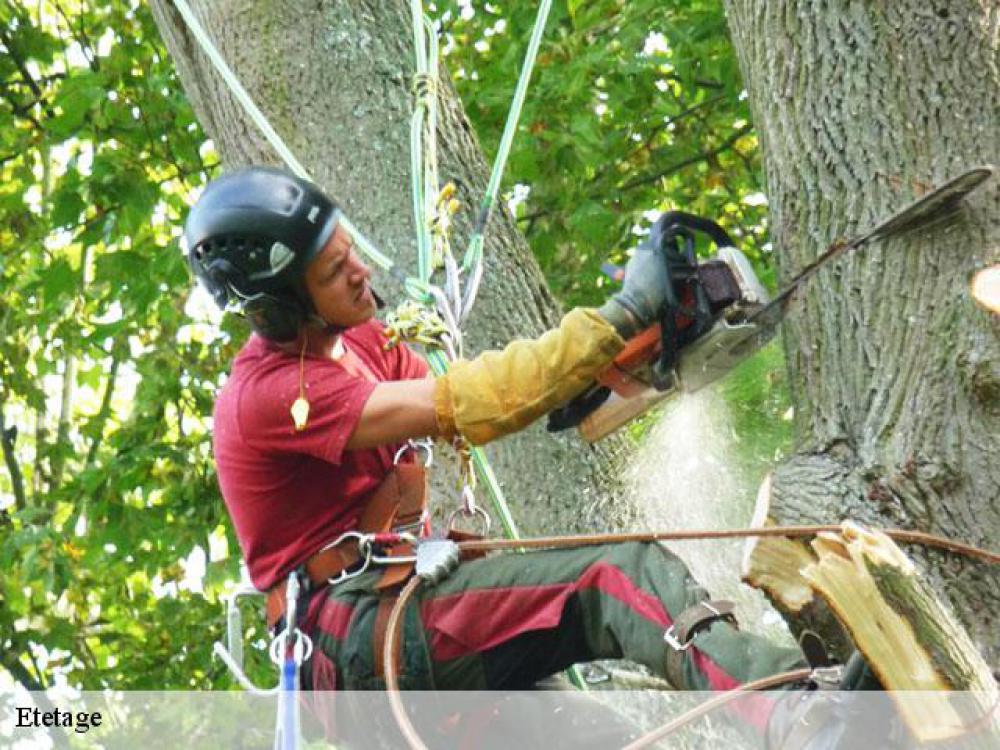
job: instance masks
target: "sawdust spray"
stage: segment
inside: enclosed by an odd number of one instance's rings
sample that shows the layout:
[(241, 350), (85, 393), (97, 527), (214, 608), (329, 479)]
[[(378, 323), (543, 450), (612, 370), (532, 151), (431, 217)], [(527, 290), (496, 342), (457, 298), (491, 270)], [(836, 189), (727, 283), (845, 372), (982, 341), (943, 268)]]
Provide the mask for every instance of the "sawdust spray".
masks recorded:
[[(628, 484), (649, 530), (738, 528), (750, 525), (758, 478), (746, 476), (735, 457), (735, 436), (723, 398), (710, 387), (694, 394), (682, 394), (668, 404), (662, 418), (651, 428), (628, 470)], [(737, 604), (737, 615), (742, 627), (775, 640), (792, 641), (783, 621), (761, 594), (740, 582), (740, 569), (744, 546), (741, 540), (700, 540), (667, 543), (668, 547), (687, 563), (694, 576), (714, 597), (734, 600)]]

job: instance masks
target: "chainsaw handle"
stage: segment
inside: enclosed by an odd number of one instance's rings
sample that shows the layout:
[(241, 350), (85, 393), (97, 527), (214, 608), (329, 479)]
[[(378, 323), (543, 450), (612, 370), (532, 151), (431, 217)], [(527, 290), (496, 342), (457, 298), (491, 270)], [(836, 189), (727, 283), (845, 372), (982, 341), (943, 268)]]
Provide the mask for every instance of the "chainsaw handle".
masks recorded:
[(735, 243), (725, 230), (717, 223), (711, 219), (680, 211), (669, 211), (661, 215), (655, 223), (663, 225), (663, 229), (675, 227), (683, 228), (691, 232), (700, 232), (707, 235), (718, 247), (736, 247)]
[[(657, 390), (664, 391), (675, 387), (674, 371), (678, 353), (683, 346), (701, 335), (712, 323), (712, 314), (706, 293), (698, 279), (698, 263), (695, 251), (695, 231), (706, 235), (719, 247), (735, 247), (733, 240), (720, 225), (710, 219), (679, 211), (670, 211), (660, 216), (652, 230), (659, 235), (653, 238), (664, 257), (671, 282), (661, 315), (660, 326), (661, 352), (652, 369), (652, 384)], [(690, 289), (691, 310), (683, 310), (684, 316), (692, 318), (692, 324), (680, 330), (676, 318), (681, 309), (681, 289)]]

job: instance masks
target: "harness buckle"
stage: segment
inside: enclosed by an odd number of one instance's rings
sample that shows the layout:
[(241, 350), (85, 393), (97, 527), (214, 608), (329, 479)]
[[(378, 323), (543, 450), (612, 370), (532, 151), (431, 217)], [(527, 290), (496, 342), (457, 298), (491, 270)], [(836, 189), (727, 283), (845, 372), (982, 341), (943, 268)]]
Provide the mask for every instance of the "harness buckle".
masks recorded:
[(676, 638), (675, 633), (675, 626), (671, 625), (664, 634), (664, 640), (670, 647), (676, 651), (681, 652), (688, 650), (692, 646), (693, 639), (689, 639), (683, 643)]

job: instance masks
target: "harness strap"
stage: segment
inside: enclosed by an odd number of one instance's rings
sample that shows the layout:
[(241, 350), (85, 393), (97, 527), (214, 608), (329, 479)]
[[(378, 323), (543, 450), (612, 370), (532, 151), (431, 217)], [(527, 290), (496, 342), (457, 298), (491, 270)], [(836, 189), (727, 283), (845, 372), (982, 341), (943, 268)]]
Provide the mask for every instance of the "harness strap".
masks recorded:
[[(370, 496), (358, 521), (357, 530), (363, 533), (379, 533), (391, 531), (407, 531), (420, 534), (424, 532), (428, 491), (426, 471), (422, 465), (416, 463), (396, 464)], [(313, 589), (324, 586), (329, 580), (363, 560), (355, 539), (349, 539), (337, 546), (324, 549), (309, 558), (302, 567)], [(284, 614), (286, 605), (285, 596), (287, 581), (282, 581), (269, 591), (266, 606), (268, 628), (273, 628)], [(386, 566), (376, 588), (382, 590), (403, 582), (412, 573), (413, 563), (399, 563)], [(394, 557), (414, 554), (411, 545), (401, 544), (390, 549), (389, 556)]]
[(666, 654), (666, 671), (668, 680), (674, 689), (681, 689), (685, 686), (684, 675), (684, 654), (693, 644), (693, 640), (697, 634), (717, 621), (725, 621), (736, 627), (737, 623), (733, 613), (735, 607), (733, 602), (724, 600), (705, 600), (685, 609), (675, 618), (673, 623), (663, 636), (669, 647)]

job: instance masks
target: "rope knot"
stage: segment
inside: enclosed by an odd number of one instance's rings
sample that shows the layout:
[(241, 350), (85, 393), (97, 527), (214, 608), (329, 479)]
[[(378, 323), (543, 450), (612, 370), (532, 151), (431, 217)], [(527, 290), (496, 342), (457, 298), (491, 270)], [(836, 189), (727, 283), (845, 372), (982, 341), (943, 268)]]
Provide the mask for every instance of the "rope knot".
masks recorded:
[(411, 299), (402, 303), (392, 312), (387, 315), (385, 335), (387, 340), (383, 348), (390, 350), (401, 342), (412, 343), (443, 348), (443, 339), (449, 336), (449, 331), (445, 323), (435, 311)]
[(416, 100), (416, 105), (419, 106), (427, 103), (433, 100), (437, 95), (437, 80), (436, 76), (429, 73), (418, 73), (413, 75), (413, 80), (411, 86), (411, 90)]

